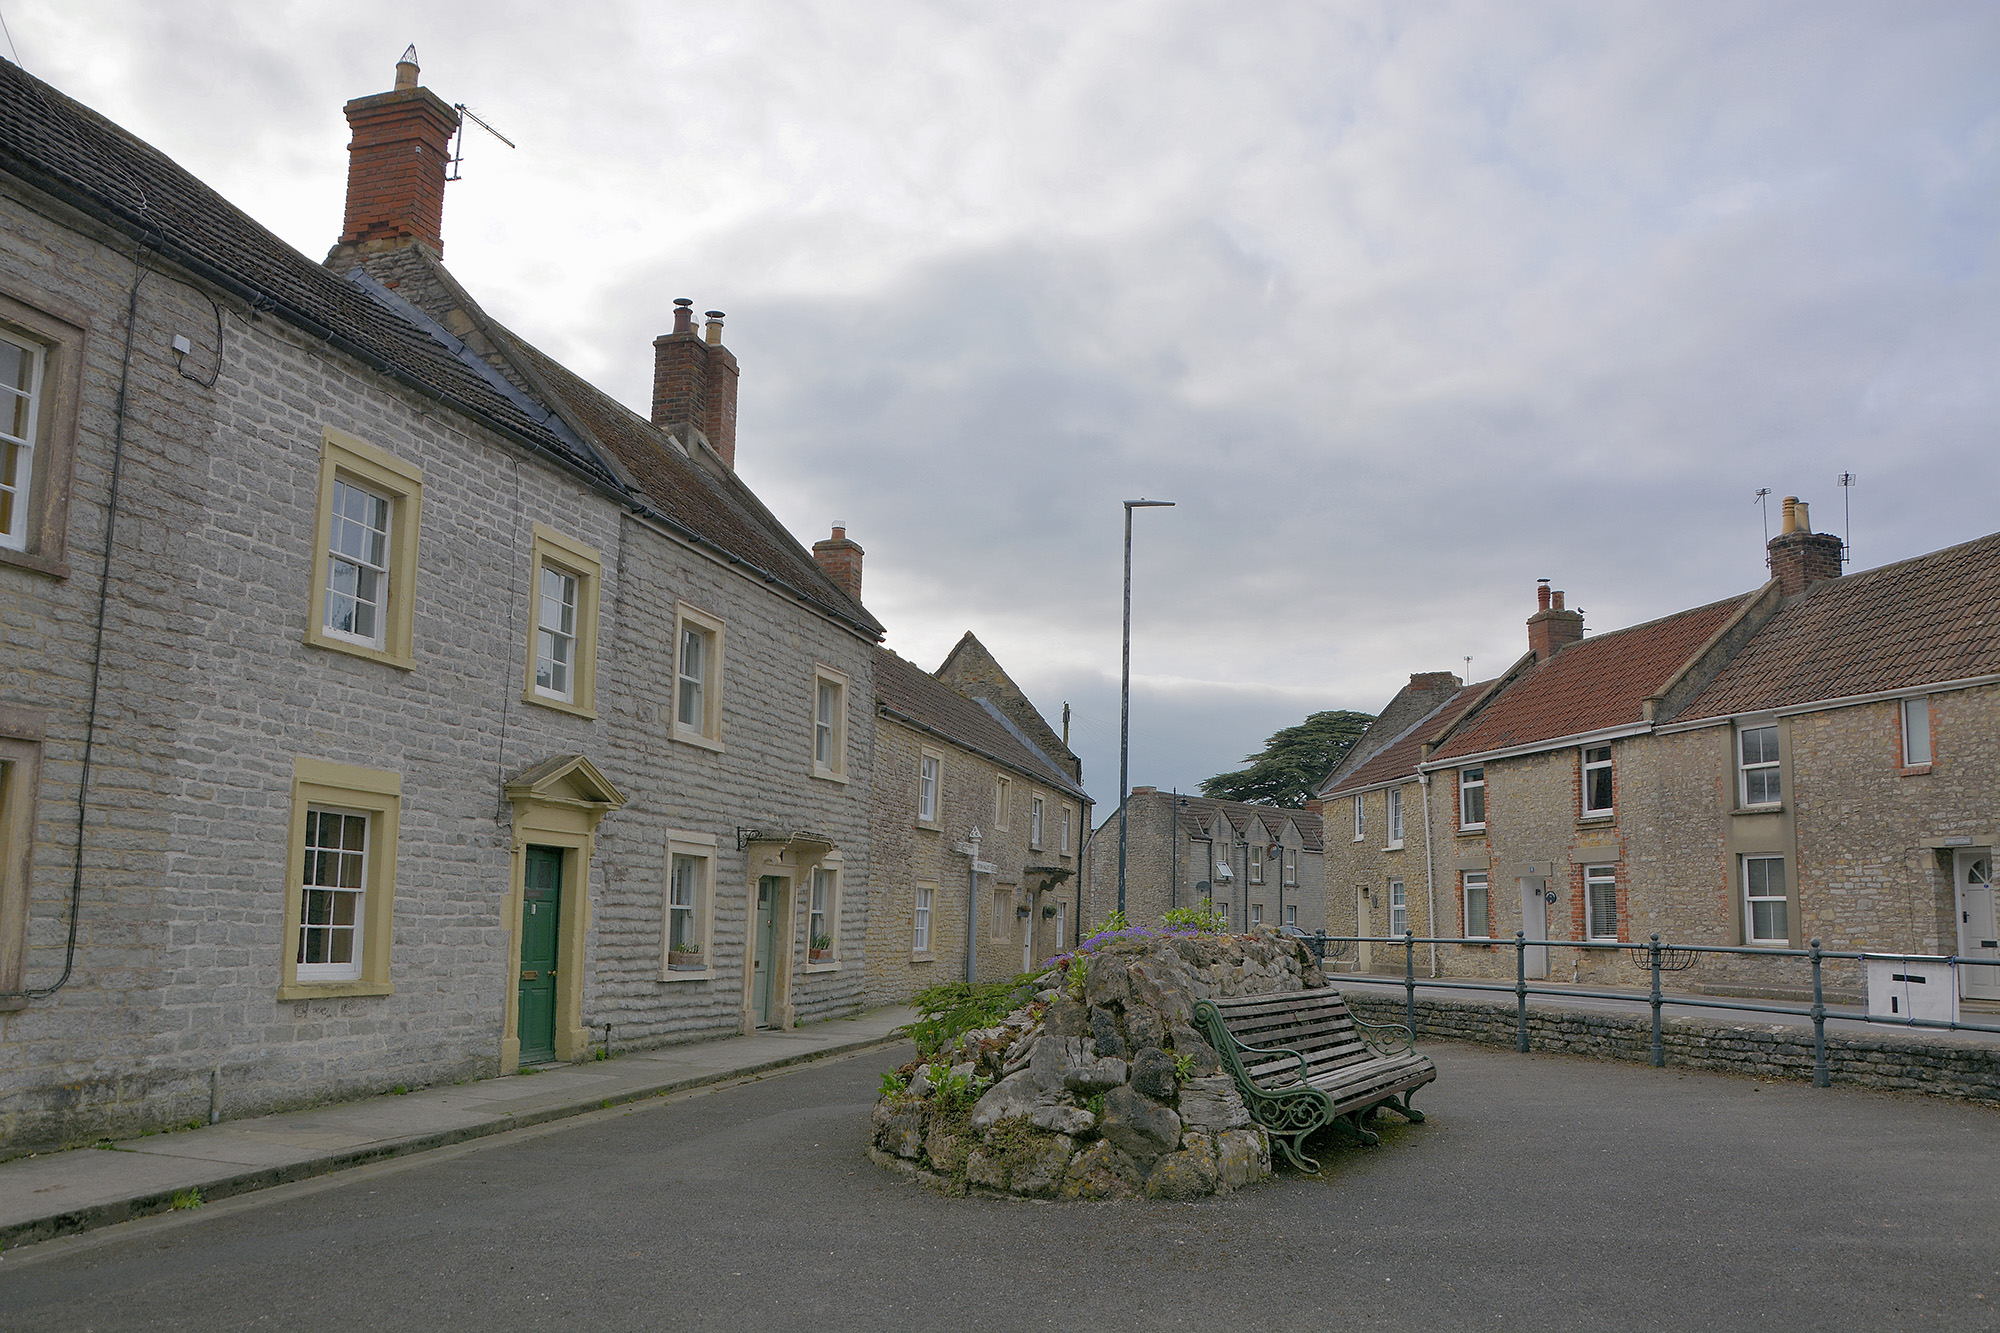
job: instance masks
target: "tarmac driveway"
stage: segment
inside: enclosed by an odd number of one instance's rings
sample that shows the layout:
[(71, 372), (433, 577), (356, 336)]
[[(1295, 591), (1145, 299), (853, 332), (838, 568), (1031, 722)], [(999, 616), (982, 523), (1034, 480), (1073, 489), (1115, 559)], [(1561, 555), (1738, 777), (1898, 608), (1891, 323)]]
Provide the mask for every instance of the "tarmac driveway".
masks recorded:
[(1324, 1181), (1290, 1176), (1219, 1201), (1096, 1205), (946, 1199), (869, 1165), (860, 1152), (878, 1071), (908, 1056), (893, 1048), (326, 1178), (15, 1251), (0, 1259), (0, 1327), (11, 1330), (147, 1328), (710, 1329), (1233, 1329), (2000, 1328), (2000, 1111), (1870, 1092), (1434, 1044), (1440, 1080), (1418, 1096), (1429, 1123), (1386, 1133), (1383, 1148), (1326, 1151)]

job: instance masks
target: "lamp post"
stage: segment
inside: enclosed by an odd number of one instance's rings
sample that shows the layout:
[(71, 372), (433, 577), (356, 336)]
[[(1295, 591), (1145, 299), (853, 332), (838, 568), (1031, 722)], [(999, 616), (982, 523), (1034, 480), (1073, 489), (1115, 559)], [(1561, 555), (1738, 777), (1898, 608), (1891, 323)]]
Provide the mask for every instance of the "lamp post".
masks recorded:
[(1124, 571), (1121, 685), (1120, 788), (1117, 909), (1122, 915), (1126, 906), (1127, 852), (1127, 809), (1129, 794), (1129, 698), (1131, 611), (1132, 511), (1139, 507), (1172, 507), (1174, 502), (1141, 499), (1124, 501)]

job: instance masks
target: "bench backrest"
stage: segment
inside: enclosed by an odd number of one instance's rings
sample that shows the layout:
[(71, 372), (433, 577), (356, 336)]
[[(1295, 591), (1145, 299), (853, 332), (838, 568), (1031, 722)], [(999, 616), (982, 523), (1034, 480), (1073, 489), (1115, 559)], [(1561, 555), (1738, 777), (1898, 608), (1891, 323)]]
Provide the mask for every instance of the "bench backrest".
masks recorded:
[[(1242, 1045), (1295, 1051), (1306, 1058), (1309, 1077), (1374, 1057), (1374, 1052), (1363, 1042), (1340, 992), (1329, 987), (1301, 991), (1212, 1000), (1230, 1034)], [(1245, 1071), (1257, 1086), (1275, 1088), (1296, 1082), (1300, 1073), (1298, 1061), (1286, 1056), (1244, 1055), (1240, 1059)]]

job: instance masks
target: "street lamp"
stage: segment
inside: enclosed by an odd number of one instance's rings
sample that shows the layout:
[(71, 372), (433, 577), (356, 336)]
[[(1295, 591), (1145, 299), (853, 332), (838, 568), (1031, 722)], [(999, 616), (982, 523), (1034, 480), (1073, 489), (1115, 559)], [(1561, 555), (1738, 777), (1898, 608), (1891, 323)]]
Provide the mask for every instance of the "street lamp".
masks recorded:
[(1140, 507), (1173, 507), (1174, 502), (1141, 499), (1124, 501), (1124, 572), (1121, 689), (1120, 784), (1117, 910), (1122, 914), (1126, 906), (1127, 852), (1127, 807), (1129, 795), (1129, 698), (1131, 611), (1132, 511)]

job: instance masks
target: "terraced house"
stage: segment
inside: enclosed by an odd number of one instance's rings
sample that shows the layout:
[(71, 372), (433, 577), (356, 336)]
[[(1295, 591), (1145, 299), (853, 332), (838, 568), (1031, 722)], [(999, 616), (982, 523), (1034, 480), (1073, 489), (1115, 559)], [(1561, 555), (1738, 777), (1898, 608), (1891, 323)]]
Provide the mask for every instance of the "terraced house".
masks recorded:
[[(1413, 933), (1471, 940), (1422, 950), (1422, 966), (1449, 975), (1513, 976), (1515, 933), (1569, 944), (1527, 950), (1529, 975), (1631, 984), (1637, 973), (1611, 945), (1648, 940), (1745, 947), (1864, 949), (2000, 960), (1991, 892), (2000, 821), (2000, 534), (1876, 569), (1842, 575), (1840, 540), (1811, 531), (1807, 506), (1788, 498), (1783, 532), (1769, 543), (1771, 580), (1755, 592), (1610, 633), (1584, 637), (1582, 617), (1544, 584), (1529, 629), (1530, 651), (1494, 682), (1451, 690), (1396, 735), (1373, 736), (1368, 757), (1335, 773), (1320, 792), (1329, 823), (1355, 832), (1329, 849), (1330, 915), (1359, 934)], [(1807, 982), (1803, 963), (1710, 957), (1682, 979), (1688, 987), (1799, 992)], [(2000, 969), (1958, 966), (1953, 981), (1965, 1001), (2000, 1001)], [(1831, 966), (1828, 984), (1850, 997), (1864, 988), (1858, 964)], [(1374, 947), (1356, 960), (1362, 968), (1402, 970), (1402, 949)]]
[(0, 534), (0, 1142), (8, 1151), (586, 1055), (594, 1043), (645, 1044), (834, 1015), (862, 1001), (878, 624), (859, 603), (858, 550), (840, 531), (809, 554), (735, 476), (738, 364), (721, 340), (721, 314), (661, 313), (651, 414), (631, 412), (494, 322), (441, 264), (445, 168), (458, 113), (420, 83), (412, 50), (389, 92), (349, 102), (351, 170), (344, 227), (325, 264), (296, 253), (154, 149), (11, 65), (0, 64), (0, 350), (8, 390)]
[[(1322, 821), (1318, 812), (1159, 791), (1153, 786), (1136, 786), (1129, 795), (1126, 814), (1126, 912), (1133, 925), (1157, 925), (1163, 912), (1177, 908), (1208, 907), (1233, 931), (1285, 926), (1311, 932), (1323, 926), (1326, 898), (1322, 867)], [(1117, 906), (1118, 818), (1115, 812), (1092, 834), (1090, 920), (1099, 923)]]

